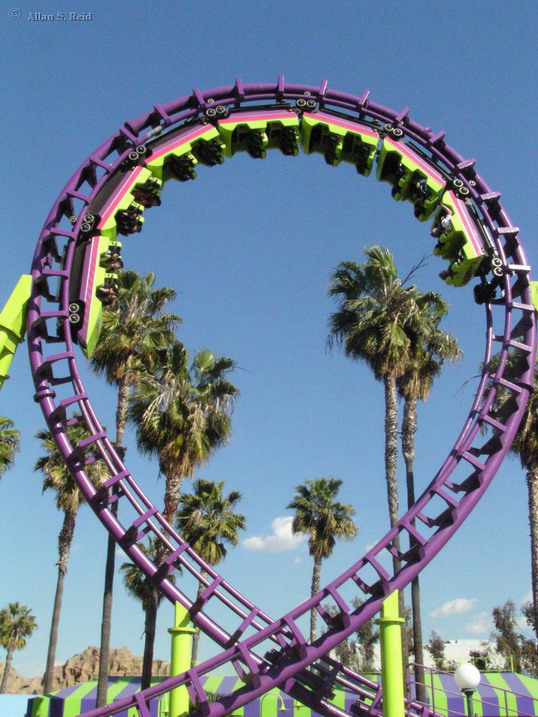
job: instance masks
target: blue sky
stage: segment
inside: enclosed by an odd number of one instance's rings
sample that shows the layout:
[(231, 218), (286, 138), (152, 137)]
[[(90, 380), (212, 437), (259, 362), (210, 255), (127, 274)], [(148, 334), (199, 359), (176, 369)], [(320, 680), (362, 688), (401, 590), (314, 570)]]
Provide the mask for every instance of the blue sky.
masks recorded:
[[(12, 2), (22, 16), (11, 20), (7, 4), (0, 13), (5, 69), (2, 179), (0, 305), (6, 300), (19, 275), (28, 272), (37, 237), (56, 196), (80, 163), (124, 122), (179, 96), (235, 82), (267, 82), (284, 73), (286, 81), (316, 85), (326, 77), (331, 88), (358, 94), (369, 88), (373, 100), (396, 110), (408, 106), (417, 122), (447, 131), (447, 141), (466, 157), (476, 157), (479, 172), (503, 197), (504, 205), (521, 235), (531, 265), (537, 266), (535, 179), (536, 137), (532, 129), (536, 114), (536, 5), (526, 1), (424, 2), (410, 3), (302, 0), (295, 2), (95, 2)], [(328, 168), (320, 156), (290, 158), (271, 153), (263, 163), (239, 155), (218, 168), (200, 171), (196, 182), (166, 187), (161, 209), (148, 212), (143, 233), (124, 241), (126, 265), (141, 272), (156, 271), (158, 284), (175, 287), (179, 294), (173, 310), (185, 319), (179, 335), (191, 350), (207, 347), (238, 362), (235, 380), (242, 393), (234, 412), (232, 442), (197, 473), (243, 492), (248, 525), (243, 544), (228, 556), (221, 572), (241, 591), (275, 618), (304, 598), (309, 592), (311, 563), (304, 541), (290, 541), (288, 504), (295, 486), (312, 477), (333, 475), (343, 480), (342, 499), (355, 505), (359, 536), (353, 543), (338, 546), (322, 570), (325, 581), (338, 574), (384, 534), (388, 526), (383, 475), (383, 393), (366, 369), (326, 350), (327, 320), (333, 306), (326, 295), (331, 270), (342, 260), (362, 261), (364, 247), (374, 242), (391, 247), (402, 277), (433, 246), (426, 227), (415, 222), (408, 207), (391, 200), (388, 185), (358, 176), (351, 167)], [(531, 589), (524, 473), (516, 461), (508, 459), (473, 515), (422, 576), (424, 628), (450, 638), (488, 638), (490, 609), (510, 598), (519, 604)], [(0, 398), (0, 413), (14, 419), (24, 438), (16, 466), (1, 480), (2, 533), (0, 605), (16, 600), (32, 607), (40, 628), (13, 663), (24, 675), (38, 674), (44, 664), (56, 574), (56, 542), (61, 520), (50, 495), (41, 496), (41, 478), (32, 469), (40, 451), (32, 435), (44, 425), (33, 395), (26, 350), (22, 346)], [(450, 449), (471, 406), (474, 376), (484, 348), (484, 311), (473, 303), (470, 288), (453, 290), (436, 277), (445, 266), (433, 256), (417, 279), (420, 288), (439, 290), (453, 306), (444, 327), (457, 334), (466, 356), (445, 371), (427, 404), (420, 408), (416, 472), (418, 488), (426, 486)], [(59, 661), (98, 642), (106, 535), (87, 507), (80, 512), (66, 583), (57, 657)], [(112, 644), (142, 654), (143, 615), (117, 580)], [(140, 458), (129, 435), (128, 465), (148, 494), (160, 505), (164, 488), (155, 465)], [(103, 424), (114, 426), (114, 392), (85, 369), (85, 382)], [(156, 655), (166, 660), (172, 607), (161, 607)], [(29, 21), (29, 13), (91, 13), (90, 20)], [(203, 656), (213, 649), (204, 641)]]

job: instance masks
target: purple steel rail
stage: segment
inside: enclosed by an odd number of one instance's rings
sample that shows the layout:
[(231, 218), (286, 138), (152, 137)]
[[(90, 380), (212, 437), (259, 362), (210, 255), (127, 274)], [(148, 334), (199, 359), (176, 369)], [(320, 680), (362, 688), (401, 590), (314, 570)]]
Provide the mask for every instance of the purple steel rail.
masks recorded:
[[(347, 714), (329, 701), (328, 692), (335, 681), (357, 692), (356, 713), (381, 714), (381, 691), (377, 688), (373, 698), (370, 683), (327, 658), (328, 652), (380, 610), (384, 598), (396, 589), (403, 589), (442, 548), (467, 517), (489, 485), (511, 445), (532, 388), (536, 346), (536, 318), (530, 291), (530, 271), (517, 232), (501, 205), (499, 193), (493, 191), (476, 171), (473, 160), (466, 160), (444, 141), (444, 132), (433, 132), (410, 119), (407, 109), (398, 113), (370, 101), (367, 91), (360, 97), (328, 89), (326, 80), (317, 87), (285, 83), (282, 75), (275, 84), (243, 84), (238, 78), (234, 85), (188, 95), (165, 105), (155, 105), (150, 112), (125, 125), (87, 158), (60, 194), (48, 216), (38, 242), (32, 266), (33, 290), (28, 312), (28, 347), (36, 391), (35, 400), (39, 402), (50, 430), (75, 479), (97, 516), (122, 548), (171, 601), (178, 601), (190, 611), (193, 622), (224, 649), (220, 654), (182, 674), (116, 704), (87, 713), (85, 717), (104, 717), (134, 706), (142, 717), (148, 717), (147, 702), (179, 685), (186, 685), (199, 713), (216, 717), (241, 707), (277, 685), (316, 711), (331, 717)], [(156, 132), (199, 117), (211, 104), (239, 107), (246, 103), (301, 99), (314, 99), (320, 108), (337, 109), (353, 118), (397, 126), (428, 153), (430, 163), (464, 184), (476, 208), (478, 219), (489, 234), (503, 265), (503, 298), (486, 305), (486, 344), (482, 376), (468, 417), (449, 455), (416, 503), (368, 553), (318, 593), (276, 621), (270, 618), (209, 567), (165, 520), (135, 482), (98, 421), (78, 371), (68, 316), (69, 287), (75, 243), (85, 211), (135, 145), (145, 144)], [(199, 677), (229, 662), (247, 685), (210, 704)], [(330, 628), (310, 645), (296, 622), (312, 608), (316, 608)], [(191, 599), (167, 578), (175, 568), (182, 568), (205, 586), (200, 599)], [(167, 548), (165, 564), (158, 568), (140, 547), (149, 532)], [(98, 459), (108, 467), (110, 475), (103, 488), (96, 491), (84, 467)], [(206, 606), (220, 600), (235, 628), (226, 629), (208, 614)], [(82, 420), (89, 434), (77, 445), (71, 445), (66, 433), (67, 424)], [(351, 588), (365, 601), (353, 611), (342, 594)], [(132, 514), (124, 523), (111, 509), (114, 502)], [(496, 372), (488, 365), (498, 343), (500, 359)], [(500, 410), (494, 407), (499, 388), (508, 398)], [(336, 615), (330, 616), (321, 603), (330, 600), (337, 608)], [(75, 215), (80, 207), (75, 223), (64, 229), (62, 219)], [(394, 545), (400, 535), (407, 537), (408, 549)], [(519, 359), (509, 370), (508, 357), (516, 351)], [(456, 469), (463, 469), (464, 479), (450, 479)], [(413, 713), (424, 713), (419, 705), (408, 706)], [(400, 567), (395, 571), (392, 558), (400, 560)]]

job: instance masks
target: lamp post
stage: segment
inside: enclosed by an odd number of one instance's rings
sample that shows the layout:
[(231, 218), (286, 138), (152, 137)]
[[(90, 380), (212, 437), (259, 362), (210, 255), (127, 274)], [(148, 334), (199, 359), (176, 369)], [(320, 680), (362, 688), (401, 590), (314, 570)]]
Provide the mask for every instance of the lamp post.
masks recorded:
[(276, 712), (282, 712), (287, 711), (287, 707), (283, 698), (279, 691), (276, 692), (272, 690), (261, 696), (260, 701), (260, 713), (261, 717), (264, 717), (263, 707), (263, 703), (266, 698), (270, 697), (274, 697), (277, 704), (280, 699), (281, 706), (277, 706)]
[(468, 717), (474, 717), (472, 698), (477, 686), (480, 682), (481, 678), (479, 670), (472, 663), (464, 663), (455, 670), (454, 679), (458, 687), (462, 692), (466, 699)]

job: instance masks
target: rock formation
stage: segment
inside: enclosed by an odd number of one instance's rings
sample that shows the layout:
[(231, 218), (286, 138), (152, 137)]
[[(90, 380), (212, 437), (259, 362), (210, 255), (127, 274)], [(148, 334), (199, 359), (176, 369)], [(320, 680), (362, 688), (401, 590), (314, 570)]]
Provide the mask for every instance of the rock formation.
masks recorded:
[[(99, 664), (99, 651), (97, 647), (90, 646), (84, 651), (69, 658), (64, 665), (57, 665), (54, 671), (53, 690), (56, 690), (97, 679)], [(134, 656), (127, 647), (110, 650), (110, 676), (120, 676), (125, 677), (140, 676), (142, 672), (142, 658)], [(11, 668), (8, 679), (6, 692), (10, 694), (42, 694), (42, 676), (30, 678), (23, 677), (17, 673), (15, 669)], [(161, 676), (165, 677), (169, 675), (169, 663), (162, 660), (153, 660), (153, 677)], [(0, 675), (3, 674), (3, 663), (0, 663)]]

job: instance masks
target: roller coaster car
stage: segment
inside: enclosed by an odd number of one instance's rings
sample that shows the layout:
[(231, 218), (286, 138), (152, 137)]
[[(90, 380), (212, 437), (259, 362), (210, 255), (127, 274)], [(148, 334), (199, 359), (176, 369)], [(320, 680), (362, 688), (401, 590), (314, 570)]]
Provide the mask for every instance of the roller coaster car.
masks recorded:
[(218, 121), (218, 129), (225, 147), (224, 151), (226, 156), (230, 157), (241, 151), (246, 151), (254, 158), (265, 158), (267, 150), (275, 148), (280, 150), (283, 154), (294, 156), (298, 155), (299, 121), (297, 114), (290, 110), (269, 110), (267, 111), (245, 112), (230, 113), (228, 117)]
[(225, 144), (218, 138), (214, 138), (208, 140), (204, 139), (200, 140), (193, 148), (193, 153), (196, 161), (201, 163), (209, 167), (219, 165), (224, 163), (224, 156)]
[(421, 221), (428, 219), (434, 211), (446, 186), (443, 176), (409, 145), (400, 141), (396, 141), (390, 137), (384, 137), (379, 156), (377, 170), (377, 178), (381, 181), (385, 181), (392, 185), (392, 197), (399, 201), (406, 200), (413, 203), (415, 216)]
[(502, 300), (502, 292), (498, 283), (494, 281), (490, 282), (483, 281), (482, 283), (476, 284), (473, 288), (473, 293), (475, 302), (480, 305), (486, 303), (494, 302)]
[(102, 327), (102, 314), (103, 306), (108, 306), (114, 303), (118, 296), (117, 271), (122, 268), (121, 253), (121, 243), (102, 236), (95, 236), (89, 241), (79, 243), (75, 249), (70, 285), (69, 307), (69, 321), (78, 343), (86, 356), (90, 358), (96, 346)]
[(466, 285), (472, 278), (476, 276), (482, 260), (468, 259), (461, 255), (456, 262), (452, 263), (449, 269), (440, 272), (439, 276), (449, 285), (456, 287), (460, 287)]
[(195, 179), (197, 174), (194, 168), (198, 163), (198, 161), (191, 152), (189, 152), (179, 157), (170, 157), (166, 163), (164, 173), (165, 179), (172, 178), (176, 179), (182, 182)]
[[(162, 185), (161, 180), (153, 175), (151, 171), (142, 166), (120, 173), (116, 181), (113, 192), (105, 198), (99, 209), (100, 219), (93, 227), (101, 234), (113, 242), (119, 233), (125, 236), (140, 231), (144, 220), (142, 215), (146, 207), (156, 205), (159, 200), (158, 191)], [(97, 208), (101, 202), (95, 202)]]
[(146, 163), (146, 167), (159, 179), (166, 182), (170, 179), (178, 179), (183, 182), (196, 177), (194, 169), (199, 162), (211, 166), (223, 163), (223, 147), (217, 128), (210, 124), (194, 124), (187, 128), (183, 127), (176, 131), (165, 135), (151, 142), (152, 155)]
[(155, 206), (160, 206), (161, 202), (160, 197), (160, 191), (162, 188), (163, 182), (159, 179), (153, 176), (145, 180), (145, 182), (136, 184), (134, 188), (131, 192), (136, 203), (145, 208), (149, 208)]
[(314, 152), (323, 154), (326, 162), (332, 166), (337, 166), (342, 161), (354, 164), (360, 174), (366, 176), (370, 174), (373, 164), (379, 139), (379, 135), (369, 127), (320, 112), (313, 114), (306, 112), (302, 115), (301, 134), (301, 142), (305, 153), (310, 154)]
[(441, 276), (447, 284), (459, 287), (465, 285), (473, 277), (488, 270), (492, 263), (488, 257), (484, 240), (471, 216), (470, 211), (465, 202), (456, 196), (452, 190), (448, 190), (444, 194), (435, 215), (431, 230), (431, 235), (439, 240), (434, 250), (434, 254), (452, 263), (448, 271), (441, 272)]
[(145, 208), (140, 204), (133, 202), (127, 209), (118, 211), (115, 216), (115, 220), (117, 228), (117, 232), (125, 236), (136, 233), (141, 231), (144, 219), (141, 215)]

